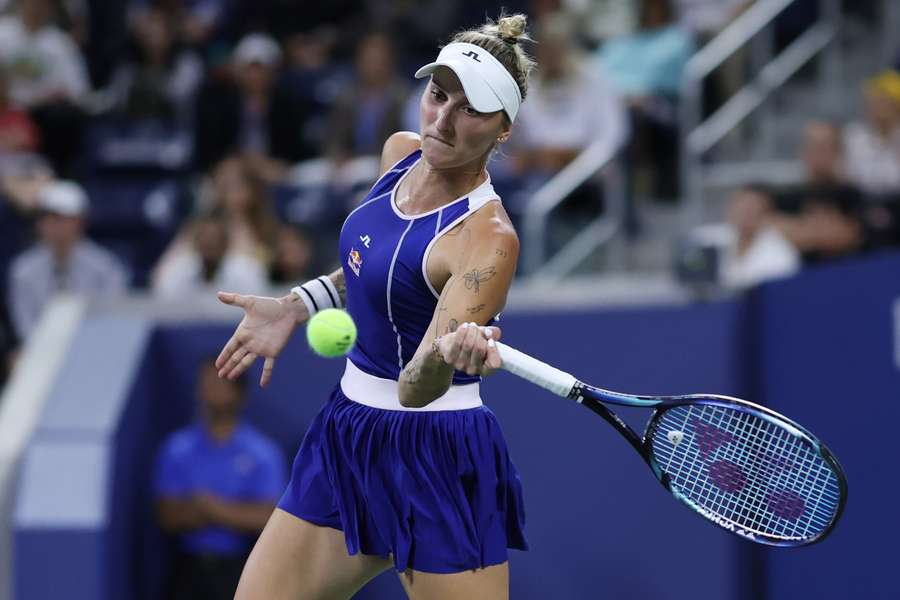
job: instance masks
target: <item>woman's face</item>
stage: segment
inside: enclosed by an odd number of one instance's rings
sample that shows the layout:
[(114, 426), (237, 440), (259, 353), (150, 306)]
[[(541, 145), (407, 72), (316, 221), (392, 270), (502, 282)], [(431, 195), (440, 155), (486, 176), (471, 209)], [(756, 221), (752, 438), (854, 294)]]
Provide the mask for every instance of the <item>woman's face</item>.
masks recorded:
[(441, 66), (433, 75), (422, 97), (420, 105), (420, 127), (423, 158), (431, 167), (441, 169), (461, 167), (473, 163), (481, 165), (501, 134), (510, 129), (503, 111), (491, 113), (480, 113), (470, 105), (459, 80), (453, 71)]

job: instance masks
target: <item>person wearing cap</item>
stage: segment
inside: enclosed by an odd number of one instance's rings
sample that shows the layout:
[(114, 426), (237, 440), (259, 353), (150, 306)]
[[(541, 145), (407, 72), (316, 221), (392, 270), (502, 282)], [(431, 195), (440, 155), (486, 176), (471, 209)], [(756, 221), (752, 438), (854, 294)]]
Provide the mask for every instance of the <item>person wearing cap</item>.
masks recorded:
[(305, 120), (305, 103), (278, 80), (282, 62), (282, 54), (278, 43), (268, 35), (255, 33), (243, 37), (235, 48), (232, 55), (230, 77), (223, 80), (213, 80), (201, 89), (196, 101), (195, 160), (198, 169), (207, 170), (229, 155), (239, 154), (250, 159), (258, 166), (261, 175), (284, 172), (286, 163), (292, 163), (312, 156), (314, 151), (302, 134)]
[(216, 361), (220, 377), (236, 378), (263, 356), (262, 386), (270, 381), (276, 359), (297, 326), (322, 309), (345, 307), (357, 326), (357, 342), (349, 352), (342, 380), (309, 428), (295, 460), (291, 480), (248, 560), (235, 599), (348, 598), (377, 574), (394, 567), (410, 598), (508, 598), (508, 548), (526, 550), (522, 486), (494, 414), (482, 404), (479, 383), (501, 365), (496, 343), (502, 332), (493, 324), (504, 305), (518, 259), (519, 241), (486, 169), (492, 152), (509, 138), (526, 91), (532, 63), (519, 42), (525, 38), (525, 17), (517, 14), (456, 35), (415, 77), (430, 79), (420, 102), (420, 133), (396, 132), (383, 146), (380, 179), (342, 226), (339, 247), (343, 268), (295, 287), (288, 296), (272, 298), (221, 292), (218, 299), (246, 311), (242, 321)]
[(127, 271), (113, 254), (86, 238), (84, 234), (84, 219), (88, 206), (88, 200), (84, 191), (78, 184), (68, 181), (55, 181), (45, 185), (37, 194), (37, 230), (39, 242), (14, 259), (10, 271), (9, 302), (14, 329), (20, 340), (25, 340), (37, 324), (46, 302), (58, 293), (70, 293), (108, 296), (125, 293), (128, 281)]

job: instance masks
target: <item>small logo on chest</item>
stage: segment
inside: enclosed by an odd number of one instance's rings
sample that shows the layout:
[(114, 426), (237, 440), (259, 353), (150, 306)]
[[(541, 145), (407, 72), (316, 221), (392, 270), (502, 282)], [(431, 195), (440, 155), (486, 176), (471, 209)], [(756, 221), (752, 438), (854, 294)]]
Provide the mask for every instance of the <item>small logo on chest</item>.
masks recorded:
[(366, 248), (370, 248), (371, 237), (368, 234), (359, 236), (361, 241)]
[(348, 256), (348, 265), (353, 272), (354, 272), (356, 276), (360, 276), (360, 269), (363, 262), (360, 253), (355, 249), (351, 249)]

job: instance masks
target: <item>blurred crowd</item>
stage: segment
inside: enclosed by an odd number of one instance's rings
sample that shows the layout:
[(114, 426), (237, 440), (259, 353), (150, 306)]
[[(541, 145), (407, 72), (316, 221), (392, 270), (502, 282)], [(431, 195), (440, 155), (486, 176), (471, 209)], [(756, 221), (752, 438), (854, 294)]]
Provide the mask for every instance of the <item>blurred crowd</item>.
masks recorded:
[[(501, 4), (445, 1), (332, 0), (328, 2), (209, 0), (0, 0), (0, 355), (8, 355), (28, 337), (49, 297), (67, 291), (110, 295), (141, 288), (171, 300), (223, 288), (252, 292), (293, 285), (336, 265), (336, 239), (342, 220), (377, 176), (377, 156), (387, 135), (401, 129), (418, 130), (418, 103), (423, 84), (411, 76), (453, 32), (500, 14)], [(501, 3), (507, 12), (528, 13), (538, 66), (511, 141), (492, 161), (493, 183), (516, 221), (535, 190), (590, 145), (601, 140), (620, 149), (631, 189), (662, 199), (678, 197), (678, 98), (682, 71), (691, 55), (751, 4), (749, 0), (514, 0)], [(867, 111), (851, 124), (810, 122), (803, 149), (808, 181), (792, 190), (775, 190), (762, 183), (735, 192), (725, 233), (734, 273), (753, 272), (752, 257), (769, 262), (774, 252), (793, 256), (778, 263), (790, 266), (896, 242), (900, 175), (900, 75), (889, 69), (866, 84)], [(602, 188), (591, 180), (574, 192), (574, 219), (603, 210)], [(734, 70), (725, 70), (711, 93), (714, 103), (734, 90)], [(760, 278), (728, 275), (743, 284)]]

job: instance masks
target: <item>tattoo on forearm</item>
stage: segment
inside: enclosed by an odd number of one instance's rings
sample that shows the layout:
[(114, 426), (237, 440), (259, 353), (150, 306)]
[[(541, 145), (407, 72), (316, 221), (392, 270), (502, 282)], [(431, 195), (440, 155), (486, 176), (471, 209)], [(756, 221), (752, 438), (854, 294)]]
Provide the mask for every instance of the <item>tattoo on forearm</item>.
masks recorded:
[(475, 269), (465, 274), (464, 279), (467, 289), (472, 289), (476, 294), (479, 292), (481, 283), (488, 281), (496, 275), (496, 269), (492, 266), (484, 269)]
[(329, 276), (334, 284), (337, 290), (342, 303), (346, 304), (346, 282), (344, 276), (343, 271), (339, 269), (333, 273)]
[(407, 383), (413, 385), (417, 384), (421, 378), (422, 362), (421, 358), (416, 358), (406, 366), (404, 375)]
[(483, 303), (476, 306), (467, 307), (467, 309), (466, 309), (468, 313), (473, 314), (480, 312), (485, 308), (486, 304)]

